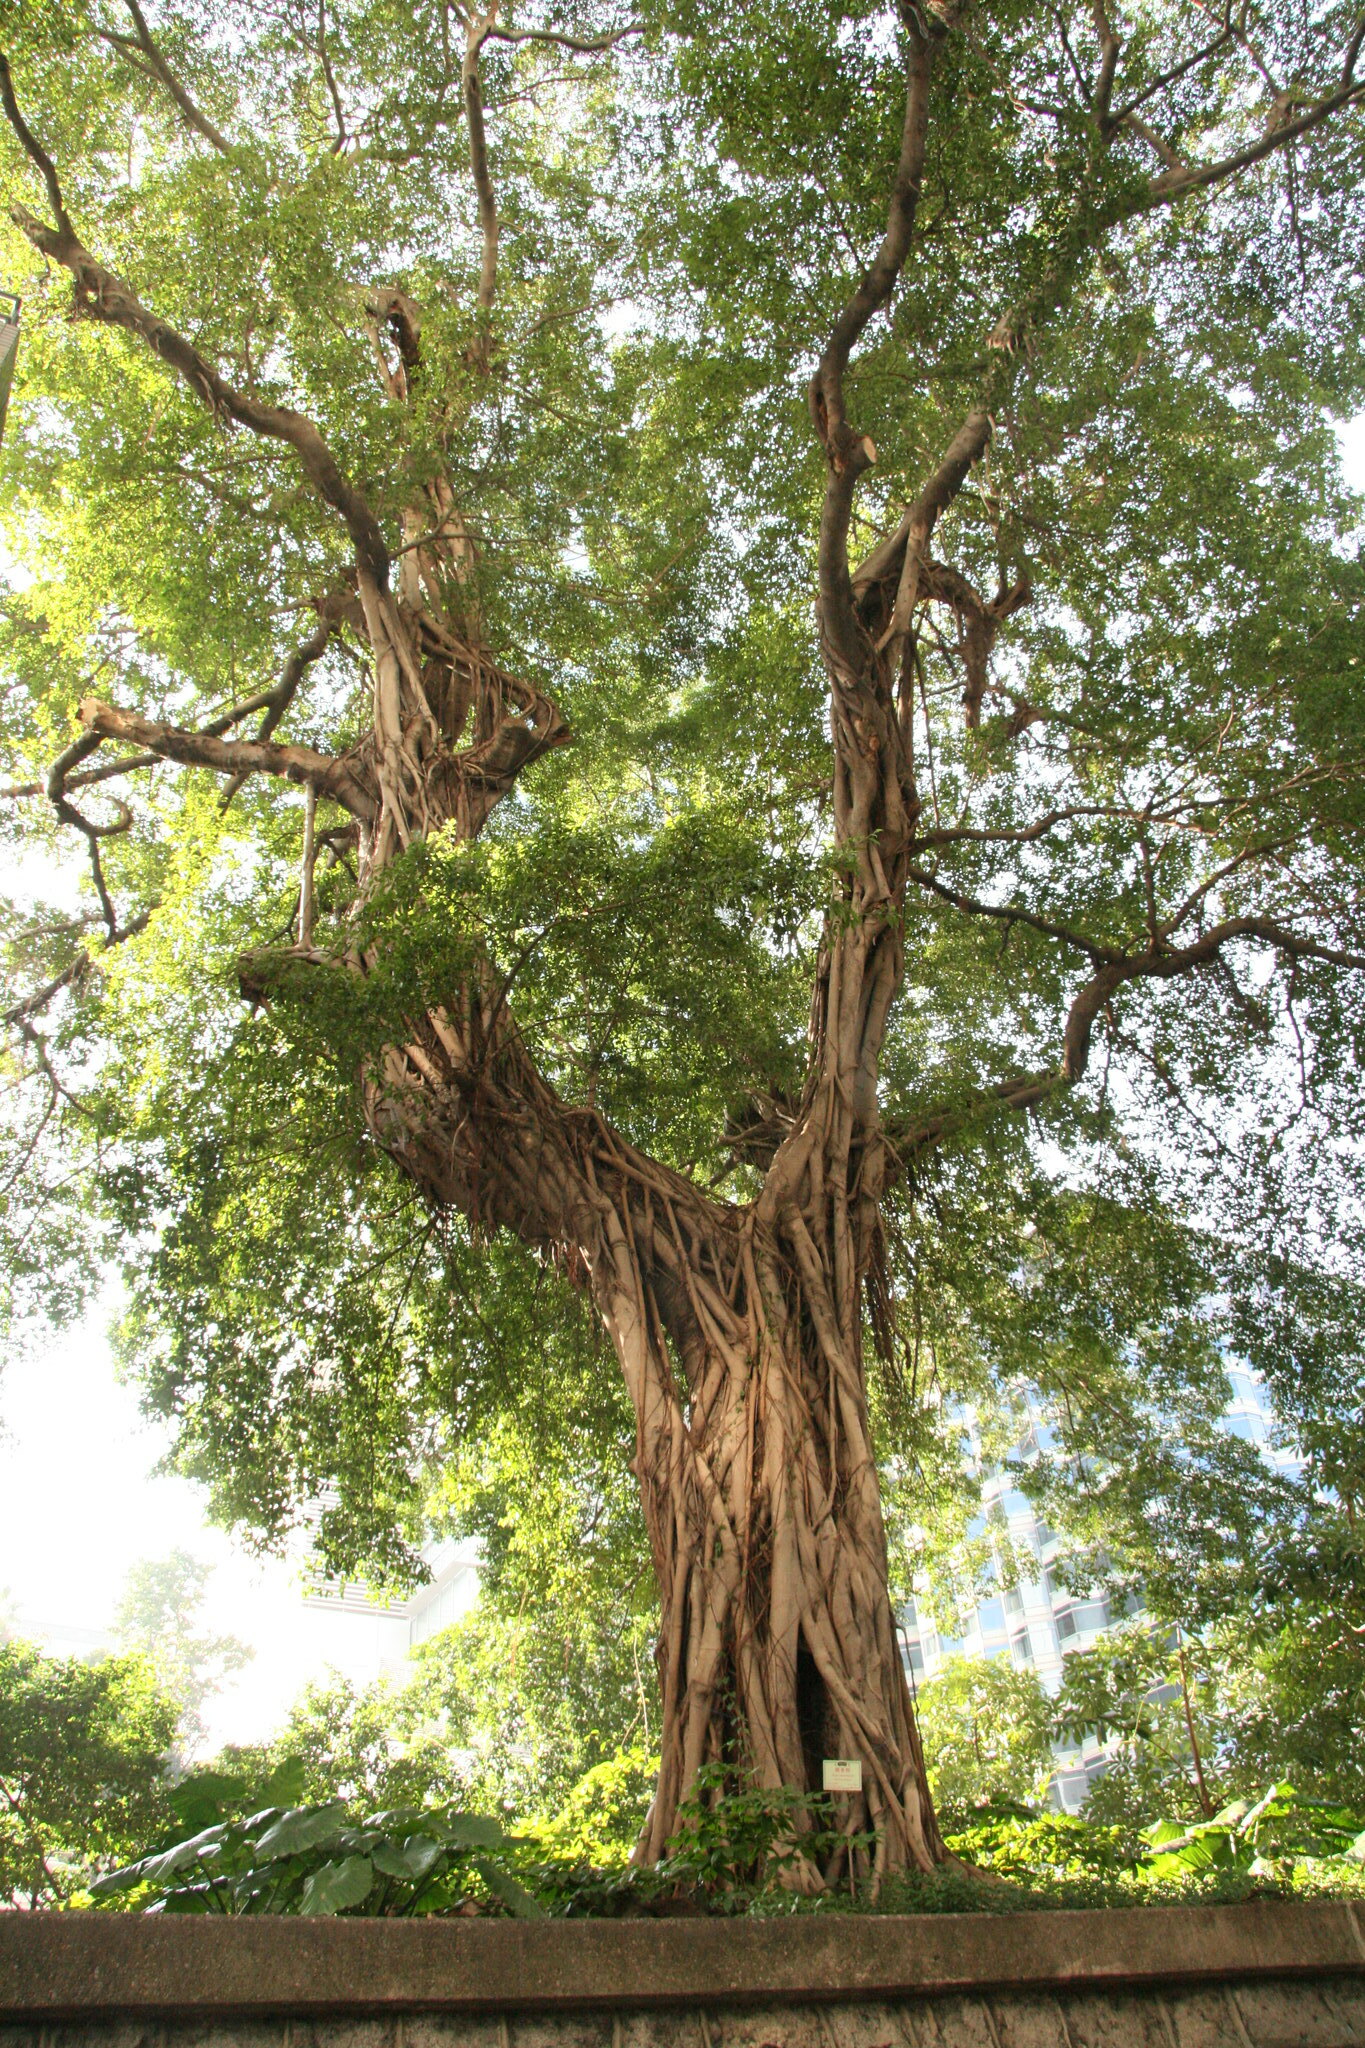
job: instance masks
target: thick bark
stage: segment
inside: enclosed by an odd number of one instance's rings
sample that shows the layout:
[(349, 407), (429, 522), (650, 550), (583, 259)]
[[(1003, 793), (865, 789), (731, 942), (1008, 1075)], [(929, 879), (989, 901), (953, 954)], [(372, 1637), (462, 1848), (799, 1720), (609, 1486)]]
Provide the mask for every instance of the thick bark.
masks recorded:
[(597, 1113), (561, 1104), (529, 1061), (491, 972), (455, 1007), (426, 1015), (367, 1085), (366, 1112), (376, 1137), (435, 1205), (457, 1207), (487, 1228), (505, 1227), (557, 1261), (592, 1297), (617, 1354), (637, 1416), (635, 1466), (656, 1572), (662, 1622), (657, 1655), (664, 1710), (660, 1780), (638, 1855), (652, 1861), (664, 1852), (701, 1766), (720, 1762), (736, 1781), (819, 1791), (825, 1756), (859, 1758), (864, 1792), (840, 1801), (846, 1833), (875, 1832), (876, 1851), (842, 1847), (800, 1871), (808, 1885), (846, 1869), (928, 1868), (945, 1853), (934, 1819), (887, 1590), (887, 1554), (861, 1356), (861, 1323), (849, 1245), (836, 1251), (848, 1203), (830, 1197), (821, 1155), (822, 1091), (768, 1179), (782, 1194), (742, 1210), (706, 1199), (689, 1180), (628, 1147)]

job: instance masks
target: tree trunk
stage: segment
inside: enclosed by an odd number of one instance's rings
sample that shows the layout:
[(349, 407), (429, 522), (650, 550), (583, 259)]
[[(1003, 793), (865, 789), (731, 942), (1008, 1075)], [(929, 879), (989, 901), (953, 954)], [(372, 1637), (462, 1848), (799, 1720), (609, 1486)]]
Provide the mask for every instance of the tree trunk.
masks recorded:
[[(366, 1085), (366, 1113), (374, 1135), (434, 1204), (457, 1207), (484, 1228), (508, 1227), (590, 1293), (621, 1364), (637, 1420), (635, 1467), (654, 1561), (662, 1619), (657, 1655), (663, 1707), (660, 1782), (636, 1856), (650, 1862), (663, 1855), (701, 1766), (720, 1763), (731, 1783), (820, 1792), (825, 1757), (860, 1762), (863, 1790), (837, 1801), (843, 1832), (876, 1838), (800, 1864), (796, 1882), (932, 1866), (945, 1852), (934, 1818), (888, 1591), (888, 1562), (863, 1368), (863, 1292), (879, 1239), (877, 1147), (854, 1147), (849, 1075), (860, 1059), (858, 1040), (825, 1039), (823, 1067), (772, 1154), (763, 1195), (743, 1210), (705, 1197), (690, 1180), (628, 1146), (597, 1112), (563, 1105), (536, 1070), (503, 1004), (503, 985), (490, 968), (444, 1009), (427, 1014)], [(827, 997), (861, 960), (879, 982), (885, 933), (868, 945), (847, 934), (836, 944), (821, 983)]]
[[(835, 837), (848, 853), (815, 976), (807, 1083), (799, 1103), (758, 1116), (742, 1143), (766, 1172), (761, 1196), (745, 1210), (709, 1199), (686, 1178), (630, 1147), (596, 1111), (565, 1106), (539, 1073), (506, 1009), (507, 984), (491, 962), (412, 1028), (365, 1084), (369, 1127), (432, 1202), (517, 1234), (591, 1294), (624, 1372), (638, 1423), (635, 1462), (661, 1603), (662, 1763), (639, 1857), (661, 1857), (702, 1766), (720, 1763), (735, 1781), (819, 1793), (827, 1756), (860, 1762), (863, 1789), (838, 1801), (845, 1834), (875, 1836), (875, 1851), (850, 1845), (797, 1869), (809, 1887), (841, 1871), (928, 1869), (943, 1856), (895, 1630), (862, 1352), (869, 1279), (877, 1279), (886, 1152), (877, 1106), (880, 1051), (902, 971), (907, 848), (917, 815), (907, 697), (913, 647), (882, 629), (904, 569), (896, 557), (860, 596), (864, 620), (821, 599), (821, 634), (830, 675)], [(359, 589), (375, 672), (375, 728), (351, 767), (371, 792), (372, 821), (362, 826), (362, 880), (442, 823), (471, 839), (529, 760), (567, 736), (553, 703), (506, 674), (486, 651), (463, 585), (467, 554), (446, 501), (413, 514), (439, 517), (442, 546), (410, 549), (397, 595)]]
[[(663, 1613), (658, 1660), (664, 1702), (660, 1781), (639, 1855), (649, 1861), (663, 1854), (700, 1766), (721, 1763), (737, 1782), (819, 1792), (824, 1758), (855, 1758), (862, 1766), (863, 1790), (836, 1801), (846, 1834), (876, 1833), (875, 1869), (929, 1868), (941, 1854), (888, 1596), (886, 1543), (858, 1348), (828, 1344), (820, 1333), (830, 1293), (827, 1274), (801, 1275), (811, 1251), (747, 1229), (738, 1248), (736, 1314), (726, 1328), (717, 1274), (705, 1250), (691, 1245), (682, 1283), (700, 1302), (709, 1337), (677, 1389), (666, 1339), (609, 1313), (641, 1419), (636, 1463)], [(824, 1877), (865, 1872), (869, 1858), (862, 1847), (825, 1858)]]

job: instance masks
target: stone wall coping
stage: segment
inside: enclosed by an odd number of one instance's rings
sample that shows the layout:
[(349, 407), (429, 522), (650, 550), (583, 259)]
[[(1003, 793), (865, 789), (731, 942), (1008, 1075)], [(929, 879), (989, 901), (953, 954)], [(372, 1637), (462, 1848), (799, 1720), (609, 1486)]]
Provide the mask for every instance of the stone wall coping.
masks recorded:
[(1080, 1911), (901, 1916), (799, 1915), (781, 1919), (670, 1919), (551, 1922), (188, 1917), (94, 1912), (0, 1912), (0, 2018), (48, 2021), (114, 2016), (236, 2016), (466, 2012), (789, 2002), (915, 1996), (993, 1988), (1130, 1986), (1365, 1974), (1365, 1915), (1347, 1900), (1320, 1900)]

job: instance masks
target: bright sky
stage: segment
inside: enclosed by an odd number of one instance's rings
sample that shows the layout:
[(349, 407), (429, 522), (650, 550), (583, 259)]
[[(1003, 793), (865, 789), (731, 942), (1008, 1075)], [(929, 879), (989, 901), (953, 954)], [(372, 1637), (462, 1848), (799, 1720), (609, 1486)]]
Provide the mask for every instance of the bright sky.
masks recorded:
[(135, 1392), (116, 1381), (105, 1334), (111, 1303), (48, 1348), (7, 1361), (0, 1393), (0, 1591), (17, 1609), (18, 1630), (63, 1654), (84, 1654), (104, 1643), (131, 1565), (183, 1548), (214, 1568), (200, 1625), (241, 1638), (257, 1656), (206, 1711), (212, 1741), (248, 1741), (271, 1733), (304, 1683), (334, 1667), (358, 1679), (373, 1677), (400, 1649), (394, 1624), (305, 1605), (296, 1561), (252, 1561), (230, 1538), (207, 1523), (200, 1488), (154, 1469), (170, 1444), (167, 1430), (141, 1417)]
[[(108, 1304), (48, 1347), (4, 1362), (0, 1386), (0, 1614), (12, 1602), (22, 1631), (69, 1655), (87, 1652), (105, 1641), (130, 1566), (182, 1547), (214, 1567), (202, 1620), (206, 1629), (236, 1635), (255, 1649), (256, 1657), (208, 1709), (211, 1742), (248, 1741), (271, 1733), (304, 1683), (333, 1667), (361, 1680), (375, 1675), (395, 1657), (395, 1628), (377, 1619), (311, 1608), (303, 1603), (297, 1562), (252, 1560), (222, 1532), (208, 1525), (202, 1493), (188, 1482), (155, 1472), (170, 1443), (165, 1429), (141, 1418), (135, 1393), (116, 1381), (105, 1333), (113, 1305)], [(1341, 434), (1345, 467), (1355, 488), (1365, 493), (1365, 418), (1364, 414)]]

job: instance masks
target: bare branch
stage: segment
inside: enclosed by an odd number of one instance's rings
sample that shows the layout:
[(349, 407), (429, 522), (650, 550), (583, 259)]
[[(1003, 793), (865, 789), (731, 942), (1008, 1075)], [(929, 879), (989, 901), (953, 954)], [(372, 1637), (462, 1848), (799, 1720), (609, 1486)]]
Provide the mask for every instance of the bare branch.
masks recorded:
[(360, 569), (382, 592), (388, 585), (389, 552), (379, 524), (367, 502), (345, 477), (326, 442), (310, 420), (290, 408), (266, 404), (231, 387), (186, 338), (142, 305), (129, 286), (97, 262), (69, 229), (54, 231), (20, 205), (10, 212), (33, 246), (70, 271), (75, 282), (75, 314), (134, 333), (175, 370), (212, 413), (235, 420), (260, 436), (291, 445), (319, 497), (343, 518), (352, 540)]
[(499, 233), (497, 206), (489, 167), (479, 60), (480, 50), (492, 28), (494, 7), (485, 21), (469, 23), (461, 75), (469, 140), (471, 168), (475, 186), (482, 242), (478, 303), (485, 312), (493, 306), (496, 288)]
[(318, 57), (333, 108), (337, 129), (337, 137), (332, 147), (332, 154), (340, 154), (350, 139), (343, 106), (327, 48), (326, 32), (326, 0), (317, 0), (318, 34)]
[(943, 455), (938, 466), (913, 504), (905, 511), (896, 529), (865, 558), (851, 578), (853, 594), (857, 600), (898, 570), (912, 533), (917, 534), (919, 551), (927, 545), (939, 517), (957, 495), (973, 466), (990, 442), (993, 427), (989, 416), (983, 409), (971, 412)]
[(1093, 0), (1093, 18), (1101, 56), (1100, 66), (1093, 92), (1093, 109), (1102, 128), (1108, 124), (1114, 83), (1122, 42), (1112, 25), (1104, 0)]
[(1340, 82), (1343, 87), (1349, 85), (1354, 77), (1355, 67), (1365, 40), (1365, 14), (1362, 14), (1344, 54)]
[(1011, 925), (1017, 923), (1040, 932), (1078, 950), (1096, 963), (1120, 963), (1125, 957), (1116, 949), (1105, 945), (1083, 933), (1057, 923), (1019, 905), (992, 905), (954, 888), (929, 871), (911, 863), (907, 869), (909, 879), (966, 913)]
[(1091, 87), (1075, 53), (1068, 31), (1064, 14), (1060, 10), (1054, 9), (1054, 17), (1063, 49), (1082, 98), (1088, 106), (1091, 99)]
[(494, 25), (485, 30), (485, 40), (496, 40), (510, 44), (536, 43), (552, 45), (579, 54), (600, 54), (619, 46), (624, 40), (644, 33), (640, 23), (631, 23), (618, 30), (606, 33), (596, 38), (581, 38), (562, 31), (540, 29), (514, 30)]
[[(255, 736), (258, 743), (269, 740), (285, 715), (308, 668), (323, 656), (334, 630), (335, 606), (327, 600), (319, 607), (320, 617), (318, 628), (310, 638), (290, 654), (284, 666), (279, 684), (271, 691), (252, 701), (250, 710), (262, 709), (265, 714)], [(239, 773), (229, 784), (222, 797), (222, 808), (226, 810), (247, 778)], [(212, 724), (204, 730), (214, 732)]]
[(1148, 145), (1172, 171), (1181, 171), (1189, 168), (1187, 161), (1150, 126), (1136, 114), (1130, 111), (1124, 117), (1122, 125)]
[(27, 125), (19, 108), (14, 93), (10, 66), (4, 53), (0, 51), (0, 97), (6, 116), (25, 150), (42, 175), (54, 216), (63, 235), (75, 236), (66, 210), (59, 178), (52, 161)]
[(316, 855), (316, 785), (310, 781), (306, 786), (304, 827), (300, 882), (298, 921), (298, 946), (303, 949), (311, 947), (314, 918), (314, 875)]
[(1225, 946), (1243, 939), (1256, 940), (1295, 961), (1311, 959), (1346, 968), (1365, 969), (1365, 956), (1306, 938), (1271, 919), (1253, 916), (1227, 919), (1184, 948), (1156, 949), (1144, 955), (1126, 957), (1102, 968), (1073, 1000), (1064, 1031), (1060, 1077), (1068, 1083), (1080, 1079), (1087, 1066), (1094, 1023), (1105, 1003), (1126, 983), (1138, 979), (1169, 980), (1218, 961)]
[(858, 636), (847, 557), (847, 535), (857, 481), (876, 458), (870, 441), (854, 432), (847, 417), (843, 382), (853, 348), (875, 314), (888, 303), (908, 254), (921, 188), (928, 127), (929, 94), (935, 47), (946, 31), (941, 19), (926, 27), (917, 12), (902, 4), (902, 18), (909, 45), (909, 63), (901, 145), (884, 236), (878, 252), (838, 316), (808, 391), (812, 416), (829, 464), (819, 539), (819, 576), (822, 626), (844, 664), (853, 670), (858, 665)]
[(1352, 75), (1331, 95), (1319, 100), (1292, 119), (1277, 119), (1253, 143), (1211, 164), (1169, 170), (1152, 181), (1148, 194), (1148, 205), (1168, 204), (1191, 192), (1217, 185), (1259, 162), (1316, 127), (1347, 106), (1365, 99), (1365, 80), (1355, 81)]
[[(62, 990), (80, 985), (94, 963), (94, 957), (82, 947), (72, 957), (65, 968), (56, 976), (3, 1013), (4, 1025), (11, 1028), (24, 1025), (43, 1012)], [(148, 908), (103, 939), (103, 950), (107, 951), (144, 931), (148, 925), (152, 912)]]
[(915, 1118), (887, 1118), (883, 1134), (892, 1159), (905, 1171), (914, 1156), (941, 1144), (993, 1109), (1024, 1110), (1077, 1083), (1087, 1070), (1094, 1025), (1104, 1007), (1124, 984), (1141, 979), (1172, 980), (1209, 965), (1222, 965), (1224, 948), (1242, 939), (1258, 940), (1295, 962), (1310, 959), (1365, 972), (1365, 955), (1326, 945), (1265, 917), (1242, 917), (1224, 921), (1187, 947), (1109, 959), (1079, 990), (1070, 1005), (1063, 1031), (1062, 1057), (1055, 1070), (1013, 1077), (972, 1095), (963, 1103)]
[(1282, 838), (1274, 838), (1248, 842), (1238, 853), (1230, 857), (1209, 873), (1183, 900), (1159, 928), (1159, 937), (1164, 942), (1198, 911), (1213, 891), (1250, 862), (1261, 857), (1282, 855), (1297, 843), (1297, 835)]
[[(64, 787), (69, 790), (98, 784), (158, 763), (162, 756), (150, 752), (119, 758), (99, 767), (65, 775)], [(209, 721), (200, 730), (209, 735), (216, 736), (226, 732), (237, 722), (259, 711), (269, 711), (279, 697), (282, 685), (278, 685), (270, 691), (259, 693)], [(48, 794), (48, 781), (37, 781), (0, 788), (0, 800), (27, 798)], [(268, 737), (268, 731), (263, 729), (257, 737)]]
[(222, 154), (232, 157), (232, 146), (198, 106), (173, 72), (151, 34), (138, 0), (125, 0), (136, 29), (135, 39), (122, 36), (113, 31), (97, 30), (98, 35), (128, 61), (133, 63), (130, 46), (141, 50), (147, 64), (135, 66), (151, 74), (161, 84), (180, 110), (188, 125)]
[(226, 741), (207, 732), (190, 731), (146, 719), (138, 714), (86, 698), (77, 713), (87, 729), (85, 737), (97, 743), (104, 738), (122, 739), (165, 759), (234, 776), (240, 774), (265, 773), (303, 784), (311, 783), (358, 817), (367, 820), (375, 814), (376, 802), (350, 762), (303, 746), (250, 740)]
[(100, 744), (98, 738), (87, 734), (80, 737), (61, 753), (53, 764), (47, 779), (46, 793), (53, 804), (60, 821), (80, 831), (86, 837), (94, 883), (110, 940), (117, 940), (119, 933), (118, 917), (104, 875), (100, 844), (101, 839), (122, 834), (131, 828), (132, 815), (125, 801), (115, 798), (119, 813), (112, 822), (98, 824), (84, 816), (71, 802), (66, 793), (65, 775)]
[(1125, 122), (1144, 103), (1166, 87), (1179, 81), (1226, 46), (1233, 38), (1231, 27), (1225, 27), (1214, 39), (1204, 45), (1191, 56), (1158, 75), (1110, 115), (1110, 125), (1115, 127)]
[(888, 1117), (883, 1133), (889, 1152), (902, 1169), (907, 1168), (913, 1155), (934, 1148), (971, 1125), (981, 1115), (1000, 1108), (1020, 1110), (1034, 1106), (1066, 1085), (1057, 1071), (1018, 1076), (974, 1093), (959, 1105), (911, 1119)]

